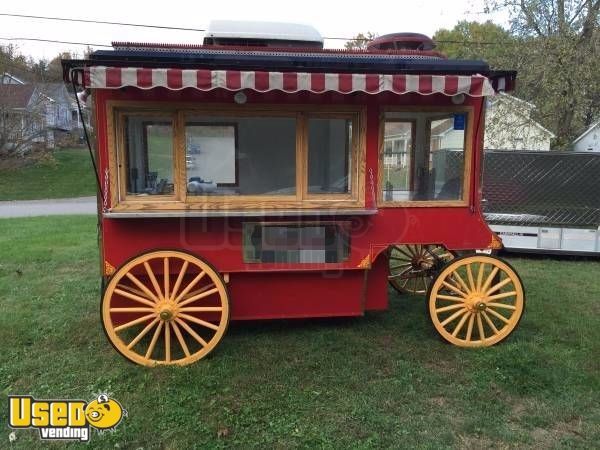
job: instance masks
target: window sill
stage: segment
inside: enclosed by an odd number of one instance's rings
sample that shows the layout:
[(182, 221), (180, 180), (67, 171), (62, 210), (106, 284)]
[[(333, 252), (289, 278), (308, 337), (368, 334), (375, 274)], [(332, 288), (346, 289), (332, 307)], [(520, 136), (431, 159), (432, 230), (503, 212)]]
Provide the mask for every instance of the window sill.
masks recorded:
[(375, 215), (379, 211), (376, 209), (367, 209), (359, 208), (353, 209), (347, 208), (345, 209), (305, 209), (283, 210), (204, 210), (187, 211), (182, 210), (128, 211), (115, 211), (113, 210), (103, 213), (103, 217), (108, 218), (191, 218), (197, 217), (199, 218), (222, 217), (289, 217), (312, 216), (354, 216)]

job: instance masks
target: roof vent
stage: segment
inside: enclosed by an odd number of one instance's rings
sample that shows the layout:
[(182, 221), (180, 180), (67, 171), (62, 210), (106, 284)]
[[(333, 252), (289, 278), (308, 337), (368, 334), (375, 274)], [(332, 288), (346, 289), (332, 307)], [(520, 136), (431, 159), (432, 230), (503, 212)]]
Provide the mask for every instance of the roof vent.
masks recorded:
[(367, 47), (368, 50), (410, 50), (429, 51), (435, 49), (435, 44), (432, 39), (425, 35), (417, 33), (403, 32), (384, 35), (377, 38), (370, 42)]
[(307, 25), (288, 23), (221, 20), (210, 21), (210, 23), (204, 38), (204, 45), (242, 46), (263, 47), (294, 48), (323, 48), (323, 39), (320, 34), (314, 27)]

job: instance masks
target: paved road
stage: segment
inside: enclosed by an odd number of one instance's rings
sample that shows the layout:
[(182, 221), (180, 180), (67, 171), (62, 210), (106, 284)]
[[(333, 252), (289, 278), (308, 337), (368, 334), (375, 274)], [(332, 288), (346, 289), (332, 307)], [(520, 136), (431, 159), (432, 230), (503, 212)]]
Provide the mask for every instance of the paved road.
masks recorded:
[(15, 201), (0, 201), (0, 218), (57, 215), (88, 214), (96, 214), (96, 197), (81, 197), (77, 198), (39, 200)]

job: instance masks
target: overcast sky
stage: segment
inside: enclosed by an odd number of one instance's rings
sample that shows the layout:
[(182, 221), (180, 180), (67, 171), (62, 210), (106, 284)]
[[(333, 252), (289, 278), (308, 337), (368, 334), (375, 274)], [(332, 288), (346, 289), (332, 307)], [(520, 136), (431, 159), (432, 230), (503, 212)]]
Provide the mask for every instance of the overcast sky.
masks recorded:
[[(0, 8), (0, 13), (7, 13), (97, 20), (195, 28), (206, 28), (211, 19), (254, 20), (306, 23), (315, 26), (324, 37), (351, 37), (360, 32), (372, 31), (381, 34), (403, 31), (420, 32), (431, 36), (438, 28), (451, 28), (462, 19), (482, 21), (490, 19), (501, 25), (506, 25), (506, 18), (502, 15), (487, 15), (483, 13), (483, 0), (421, 0), (371, 1), (283, 0), (266, 1), (254, 0), (191, 1), (171, 0), (164, 2), (138, 2), (123, 0), (103, 0), (99, 2), (22, 0), (17, 2), (5, 2)], [(35, 38), (109, 45), (113, 41), (159, 42), (178, 43), (202, 43), (203, 33), (196, 32), (163, 30), (146, 28), (48, 21), (0, 16), (0, 38)], [(74, 45), (13, 41), (21, 53), (38, 58), (51, 59), (63, 51), (82, 51), (83, 47)], [(343, 41), (325, 41), (327, 47), (342, 47)], [(0, 40), (0, 44), (5, 45), (10, 41)]]

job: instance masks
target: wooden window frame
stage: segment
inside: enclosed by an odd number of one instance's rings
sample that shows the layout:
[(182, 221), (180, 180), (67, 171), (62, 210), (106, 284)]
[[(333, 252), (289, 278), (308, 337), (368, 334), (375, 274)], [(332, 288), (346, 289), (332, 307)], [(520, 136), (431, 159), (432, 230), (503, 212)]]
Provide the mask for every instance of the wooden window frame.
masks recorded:
[[(474, 108), (470, 106), (462, 106), (400, 107), (387, 107), (382, 109), (380, 117), (379, 143), (377, 205), (382, 208), (407, 207), (469, 207), (471, 195), (471, 179), (472, 173), (474, 125)], [(462, 199), (456, 200), (427, 200), (385, 201), (384, 192), (384, 172), (383, 168), (385, 145), (385, 121), (415, 121), (415, 129), (413, 139), (413, 151), (416, 152), (416, 119), (409, 117), (391, 117), (386, 120), (386, 113), (464, 113), (468, 116), (465, 132), (463, 179)], [(427, 158), (431, 149), (427, 148)], [(430, 134), (430, 129), (425, 131)], [(430, 143), (430, 138), (426, 140)]]
[[(214, 104), (195, 107), (189, 103), (110, 101), (106, 104), (108, 161), (112, 211), (208, 210), (213, 211), (271, 209), (310, 209), (365, 208), (366, 125), (366, 106), (284, 105), (244, 105)], [(189, 123), (201, 122), (201, 117), (293, 117), (296, 121), (296, 195), (187, 195), (187, 180), (185, 125)], [(125, 118), (130, 115), (161, 118), (172, 117), (173, 129), (173, 172), (174, 194), (167, 196), (126, 195), (125, 151)], [(352, 150), (351, 154), (350, 193), (308, 193), (308, 118), (343, 118), (352, 120)]]

